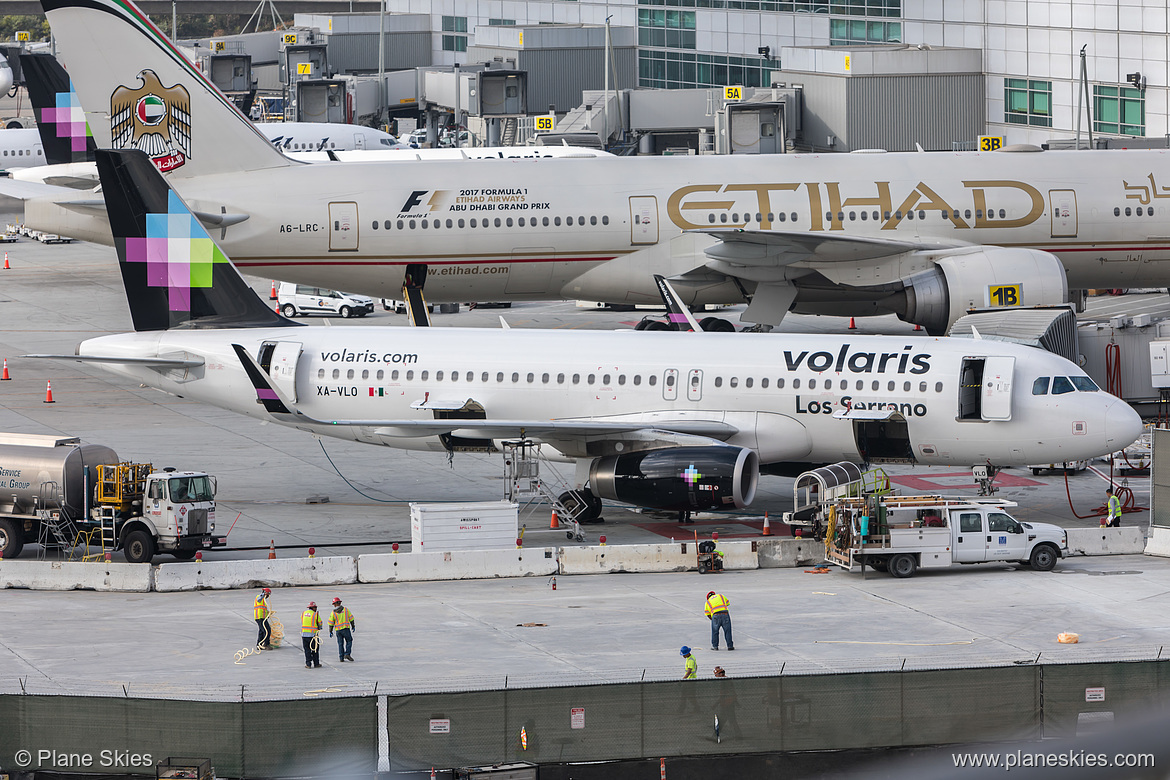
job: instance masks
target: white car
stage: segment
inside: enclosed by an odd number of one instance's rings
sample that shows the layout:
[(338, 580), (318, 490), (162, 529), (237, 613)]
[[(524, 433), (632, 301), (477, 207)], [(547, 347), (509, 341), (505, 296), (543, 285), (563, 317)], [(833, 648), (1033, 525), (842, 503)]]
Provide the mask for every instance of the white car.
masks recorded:
[(318, 314), (338, 315), (344, 318), (365, 316), (374, 310), (374, 300), (368, 297), (322, 288), (286, 282), (281, 282), (278, 291), (278, 302), (281, 313), (290, 318), (300, 315)]

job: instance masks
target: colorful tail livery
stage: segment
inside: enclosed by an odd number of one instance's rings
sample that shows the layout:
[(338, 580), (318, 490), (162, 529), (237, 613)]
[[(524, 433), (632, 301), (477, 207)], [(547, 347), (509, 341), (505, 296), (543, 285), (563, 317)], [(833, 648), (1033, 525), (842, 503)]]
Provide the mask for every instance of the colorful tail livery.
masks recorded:
[(41, 0), (64, 64), (69, 70), (81, 104), (85, 108), (97, 145), (102, 148), (137, 149), (147, 153), (160, 171), (181, 177), (294, 165), (284, 157), (136, 6), (123, 0)]
[(219, 247), (142, 152), (98, 150), (95, 156), (135, 331), (164, 330), (177, 327), (214, 328), (296, 326), (273, 311), (250, 289)]
[(43, 53), (20, 55), (20, 62), (45, 154), (46, 163), (51, 165), (93, 161), (96, 147), (81, 104), (65, 70), (52, 55)]

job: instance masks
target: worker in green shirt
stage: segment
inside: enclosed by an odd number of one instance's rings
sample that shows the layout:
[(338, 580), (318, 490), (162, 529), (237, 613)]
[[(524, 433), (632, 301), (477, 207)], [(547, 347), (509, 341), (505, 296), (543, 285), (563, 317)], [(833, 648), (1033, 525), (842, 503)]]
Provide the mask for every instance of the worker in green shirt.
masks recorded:
[(691, 649), (687, 646), (682, 646), (680, 650), (680, 654), (685, 660), (685, 667), (683, 679), (697, 679), (697, 661), (691, 654)]
[(1102, 521), (1102, 525), (1106, 527), (1119, 527), (1122, 513), (1120, 499), (1116, 496), (1114, 488), (1111, 485), (1106, 492), (1108, 497), (1107, 502), (1107, 516)]

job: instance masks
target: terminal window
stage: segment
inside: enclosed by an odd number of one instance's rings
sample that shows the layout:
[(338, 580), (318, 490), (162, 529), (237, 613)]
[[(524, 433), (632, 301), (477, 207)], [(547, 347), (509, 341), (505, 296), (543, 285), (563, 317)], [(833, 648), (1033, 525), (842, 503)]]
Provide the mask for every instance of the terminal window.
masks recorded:
[(878, 43), (901, 42), (902, 38), (901, 22), (892, 22), (868, 19), (844, 19), (832, 18), (830, 22), (830, 44), (835, 46), (862, 43)]
[(649, 50), (639, 50), (639, 86), (654, 88), (691, 88), (731, 84), (756, 87), (769, 85), (772, 71), (780, 69), (778, 60), (763, 60), (758, 57), (742, 57), (708, 54), (683, 51)]
[(1095, 132), (1135, 136), (1145, 136), (1145, 104), (1144, 93), (1140, 90), (1127, 87), (1094, 85), (1094, 128)]
[(1009, 123), (1048, 127), (1052, 127), (1052, 86), (1050, 81), (1005, 78), (1005, 122)]
[[(467, 38), (466, 34), (468, 27), (467, 18), (462, 16), (442, 16), (442, 51), (466, 52), (467, 47)], [(449, 33), (464, 33), (461, 35), (454, 35)]]
[(696, 49), (696, 12), (671, 9), (638, 8), (639, 45), (680, 49)]

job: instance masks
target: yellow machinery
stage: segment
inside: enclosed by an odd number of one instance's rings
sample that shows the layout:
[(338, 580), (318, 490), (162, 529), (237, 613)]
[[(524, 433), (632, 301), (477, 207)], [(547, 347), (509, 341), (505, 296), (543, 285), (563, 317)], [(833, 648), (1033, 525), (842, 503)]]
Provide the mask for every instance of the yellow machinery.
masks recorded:
[(142, 500), (146, 479), (153, 471), (153, 465), (123, 462), (113, 465), (97, 465), (97, 477), (96, 505), (114, 507), (125, 513), (129, 512), (133, 503)]

